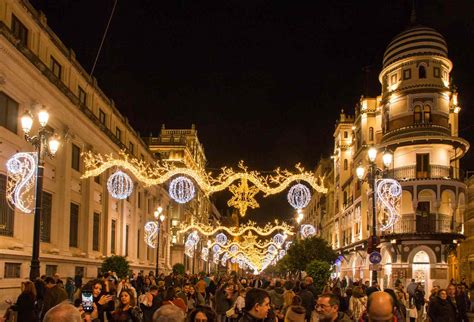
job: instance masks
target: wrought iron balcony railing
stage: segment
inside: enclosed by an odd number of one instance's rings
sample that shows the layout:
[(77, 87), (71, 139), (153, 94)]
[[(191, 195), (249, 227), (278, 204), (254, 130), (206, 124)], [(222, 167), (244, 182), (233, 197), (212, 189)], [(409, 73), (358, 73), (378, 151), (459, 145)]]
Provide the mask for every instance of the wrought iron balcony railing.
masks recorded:
[(461, 233), (461, 224), (453, 222), (451, 218), (436, 219), (434, 214), (425, 217), (423, 216), (416, 216), (416, 218), (403, 216), (400, 218), (390, 230), (387, 230), (382, 233), (383, 236), (394, 234), (410, 234), (414, 233), (421, 234), (452, 233)]
[(408, 166), (398, 167), (392, 170), (393, 172), (393, 177), (398, 180), (428, 179), (452, 178), (456, 177), (455, 173), (449, 166), (437, 165), (432, 164), (425, 169), (421, 170), (417, 169), (416, 165), (412, 165)]

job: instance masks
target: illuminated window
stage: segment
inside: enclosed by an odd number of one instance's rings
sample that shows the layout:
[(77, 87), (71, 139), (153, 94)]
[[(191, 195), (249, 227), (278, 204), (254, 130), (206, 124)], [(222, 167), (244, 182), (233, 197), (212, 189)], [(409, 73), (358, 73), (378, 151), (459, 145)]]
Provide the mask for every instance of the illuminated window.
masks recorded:
[(87, 105), (86, 103), (87, 99), (87, 95), (85, 91), (82, 87), (78, 86), (78, 96), (79, 100), (82, 105)]
[(391, 76), (391, 82), (392, 86), (394, 84), (396, 84), (397, 80), (397, 75), (395, 74)]
[(346, 131), (344, 131), (344, 138), (348, 138), (348, 132)]
[(106, 116), (105, 112), (101, 109), (99, 109), (99, 120), (101, 124), (105, 125), (106, 120)]
[(369, 140), (372, 141), (374, 140), (374, 129), (375, 128), (371, 127), (369, 129)]
[(17, 133), (18, 115), (18, 103), (2, 92), (0, 92), (0, 126), (4, 127), (13, 133)]
[(421, 107), (420, 105), (416, 105), (414, 108), (414, 123), (422, 123), (422, 116)]
[(429, 105), (425, 105), (423, 109), (423, 123), (431, 123), (431, 109)]
[(406, 69), (404, 70), (403, 71), (403, 79), (406, 80), (410, 79), (411, 77), (411, 69)]

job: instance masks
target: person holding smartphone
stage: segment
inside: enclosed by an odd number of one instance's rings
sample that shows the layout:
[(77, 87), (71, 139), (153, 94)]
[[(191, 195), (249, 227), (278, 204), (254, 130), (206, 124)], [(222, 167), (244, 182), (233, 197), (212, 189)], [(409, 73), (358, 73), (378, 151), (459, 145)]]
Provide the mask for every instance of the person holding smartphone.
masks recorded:
[(92, 280), (85, 285), (82, 289), (82, 293), (91, 294), (93, 302), (97, 308), (98, 318), (101, 322), (105, 322), (105, 312), (109, 311), (113, 311), (115, 306), (114, 299), (113, 295), (103, 290), (103, 283), (99, 280)]

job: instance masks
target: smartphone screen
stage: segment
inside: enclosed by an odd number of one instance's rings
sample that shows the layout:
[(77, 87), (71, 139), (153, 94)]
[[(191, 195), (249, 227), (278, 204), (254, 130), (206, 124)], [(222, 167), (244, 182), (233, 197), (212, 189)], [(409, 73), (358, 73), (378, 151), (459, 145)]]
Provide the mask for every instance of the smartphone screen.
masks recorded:
[(82, 306), (84, 311), (87, 312), (92, 312), (93, 310), (93, 296), (91, 292), (82, 292)]

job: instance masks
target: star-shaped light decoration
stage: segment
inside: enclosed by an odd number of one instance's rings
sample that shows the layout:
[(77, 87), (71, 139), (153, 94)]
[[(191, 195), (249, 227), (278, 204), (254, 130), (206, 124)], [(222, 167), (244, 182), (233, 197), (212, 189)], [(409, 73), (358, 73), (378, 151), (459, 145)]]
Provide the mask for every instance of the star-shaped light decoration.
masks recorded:
[(248, 186), (248, 182), (246, 177), (244, 177), (240, 180), (240, 184), (238, 186), (234, 185), (229, 186), (229, 189), (233, 196), (228, 202), (228, 206), (233, 207), (239, 210), (240, 215), (243, 217), (245, 216), (246, 212), (249, 207), (253, 209), (260, 207), (258, 203), (255, 199), (254, 196), (259, 192), (258, 188), (254, 186), (250, 187)]
[(243, 236), (244, 240), (243, 245), (254, 245), (258, 242), (256, 240), (257, 236), (253, 235), (251, 231), (248, 231), (248, 234)]

